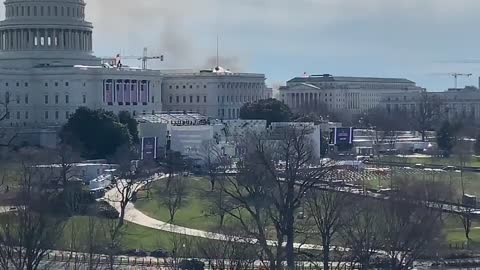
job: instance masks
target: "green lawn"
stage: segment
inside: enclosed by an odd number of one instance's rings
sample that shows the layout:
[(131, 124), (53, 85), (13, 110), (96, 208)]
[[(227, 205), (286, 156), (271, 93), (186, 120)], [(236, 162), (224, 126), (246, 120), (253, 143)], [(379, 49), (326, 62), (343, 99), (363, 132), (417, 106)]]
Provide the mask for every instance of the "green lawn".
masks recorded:
[[(92, 219), (85, 216), (77, 216), (69, 219), (65, 225), (62, 237), (58, 242), (59, 248), (69, 250), (73, 247), (74, 250), (82, 250), (86, 245), (88, 237), (92, 232), (99, 241), (105, 238), (114, 221), (105, 219), (95, 218)], [(133, 249), (154, 250), (160, 248), (167, 250), (171, 250), (174, 241), (186, 236), (179, 235), (152, 229), (134, 224), (127, 221), (121, 235), (121, 245), (123, 250)], [(89, 224), (91, 221), (95, 229), (89, 230)], [(194, 237), (188, 237), (191, 241)]]
[[(214, 231), (220, 226), (220, 218), (217, 216), (211, 213), (209, 204), (210, 184), (206, 178), (198, 177), (188, 177), (183, 180), (186, 181), (188, 194), (184, 200), (184, 202), (176, 214), (173, 222), (174, 224), (190, 228)], [(163, 185), (163, 182), (157, 182), (152, 187), (152, 191), (150, 197), (138, 196), (142, 198), (135, 203), (135, 207), (149, 216), (164, 221), (169, 221), (169, 215), (168, 208), (161, 203), (160, 197), (162, 196), (159, 192)], [(229, 223), (228, 218), (225, 222)]]

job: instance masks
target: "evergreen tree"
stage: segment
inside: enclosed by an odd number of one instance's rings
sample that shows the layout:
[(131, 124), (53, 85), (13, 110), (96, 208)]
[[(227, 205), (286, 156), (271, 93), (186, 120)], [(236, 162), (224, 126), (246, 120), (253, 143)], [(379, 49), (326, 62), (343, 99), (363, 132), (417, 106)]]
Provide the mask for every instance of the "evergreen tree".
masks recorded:
[(454, 137), (454, 128), (448, 121), (444, 121), (441, 126), (440, 128), (437, 132), (437, 140), (438, 148), (443, 151), (444, 155), (448, 157), (451, 153), (454, 143), (455, 138)]

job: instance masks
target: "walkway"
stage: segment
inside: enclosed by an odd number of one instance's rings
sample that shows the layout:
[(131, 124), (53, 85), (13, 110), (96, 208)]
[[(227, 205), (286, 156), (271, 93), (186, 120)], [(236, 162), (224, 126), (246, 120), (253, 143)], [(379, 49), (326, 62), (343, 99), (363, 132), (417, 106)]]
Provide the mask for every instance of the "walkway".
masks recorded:
[[(133, 204), (129, 203), (126, 208), (125, 216), (125, 220), (138, 225), (162, 231), (207, 239), (223, 241), (233, 241), (254, 244), (258, 242), (256, 239), (233, 236), (223, 234), (188, 228), (168, 223), (149, 217), (137, 209)], [(106, 193), (105, 198), (106, 201), (120, 212), (120, 206), (119, 199), (120, 195), (117, 189), (113, 188)], [(294, 247), (298, 249), (311, 250), (322, 250), (321, 246), (308, 244), (295, 243)], [(268, 241), (268, 246), (276, 246), (276, 241)], [(161, 177), (156, 180), (162, 179)]]

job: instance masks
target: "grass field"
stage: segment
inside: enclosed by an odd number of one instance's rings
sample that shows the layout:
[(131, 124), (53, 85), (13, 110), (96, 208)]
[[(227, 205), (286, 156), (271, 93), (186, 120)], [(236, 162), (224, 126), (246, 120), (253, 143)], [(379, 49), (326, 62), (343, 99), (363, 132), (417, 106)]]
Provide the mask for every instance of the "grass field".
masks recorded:
[[(206, 178), (198, 177), (189, 177), (184, 179), (186, 182), (188, 193), (182, 205), (176, 214), (173, 222), (174, 224), (186, 227), (204, 230), (215, 231), (220, 226), (220, 218), (217, 216), (212, 214), (210, 210), (210, 204), (209, 200), (210, 190), (210, 186), (209, 182)], [(135, 207), (149, 216), (164, 221), (169, 221), (169, 215), (168, 208), (162, 204), (160, 197), (161, 196), (160, 189), (165, 185), (161, 182), (153, 184), (151, 194), (149, 198), (144, 198), (140, 199), (135, 203)], [(225, 222), (228, 225), (231, 221), (227, 218)]]
[[(112, 220), (109, 220), (97, 218), (91, 218), (84, 216), (77, 216), (69, 219), (64, 226), (62, 238), (58, 242), (58, 247), (65, 250), (77, 250), (84, 251), (87, 245), (87, 240), (91, 232), (98, 241), (105, 240), (112, 226)], [(134, 224), (127, 221), (121, 234), (121, 246), (123, 250), (136, 249), (141, 249), (151, 251), (160, 248), (166, 250), (171, 250), (175, 239), (176, 240), (182, 236), (170, 233), (152, 229)], [(91, 221), (95, 229), (89, 230), (89, 224)], [(194, 237), (188, 237), (191, 241)]]

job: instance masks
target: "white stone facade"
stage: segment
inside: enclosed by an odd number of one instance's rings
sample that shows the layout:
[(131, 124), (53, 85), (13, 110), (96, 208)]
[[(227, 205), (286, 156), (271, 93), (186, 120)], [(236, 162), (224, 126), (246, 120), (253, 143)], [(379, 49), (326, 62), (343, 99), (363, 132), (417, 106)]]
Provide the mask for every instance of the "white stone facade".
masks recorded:
[(332, 112), (346, 113), (352, 115), (358, 114), (378, 106), (382, 100), (383, 94), (387, 93), (410, 92), (418, 92), (423, 90), (413, 82), (405, 79), (385, 78), (349, 77), (341, 77), (325, 74), (323, 75), (315, 75), (295, 78), (287, 82), (286, 86), (279, 89), (280, 95), (280, 99), (293, 110), (297, 111), (307, 107), (313, 108), (322, 106)]
[(273, 97), (272, 96), (272, 91), (265, 86), (265, 75), (261, 74), (243, 73), (234, 73), (224, 70), (216, 71), (215, 69), (196, 72), (162, 72), (164, 77), (162, 87), (163, 110), (167, 111), (181, 111), (196, 112), (213, 118), (226, 119), (238, 119), (240, 114), (240, 109), (245, 103)]
[(75, 110), (81, 106), (117, 112), (125, 110), (134, 114), (149, 113), (161, 110), (161, 92), (162, 78), (159, 71), (153, 71), (128, 68), (109, 68), (102, 66), (101, 61), (92, 54), (92, 24), (84, 20), (85, 4), (83, 0), (6, 0), (5, 4), (6, 8), (6, 19), (0, 23), (0, 101), (8, 106), (8, 115), (0, 125), (36, 129), (64, 124)]

